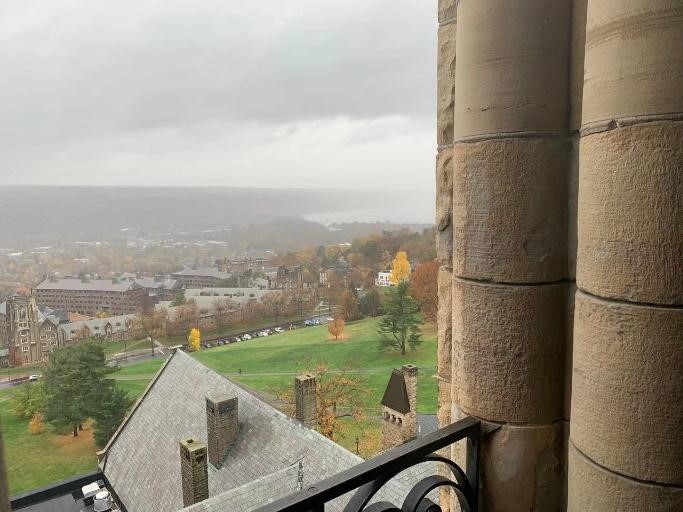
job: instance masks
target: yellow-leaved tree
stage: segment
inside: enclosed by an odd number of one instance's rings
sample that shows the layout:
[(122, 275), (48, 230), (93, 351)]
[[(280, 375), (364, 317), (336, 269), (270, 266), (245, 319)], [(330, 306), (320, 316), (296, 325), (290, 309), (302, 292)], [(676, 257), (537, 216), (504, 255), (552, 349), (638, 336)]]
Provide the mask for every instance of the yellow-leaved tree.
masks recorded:
[(191, 351), (199, 351), (201, 347), (201, 334), (199, 328), (193, 328), (190, 332), (188, 339), (189, 346)]
[(390, 279), (393, 284), (398, 284), (408, 280), (410, 273), (410, 265), (406, 251), (398, 251), (392, 263), (392, 268), (390, 276)]

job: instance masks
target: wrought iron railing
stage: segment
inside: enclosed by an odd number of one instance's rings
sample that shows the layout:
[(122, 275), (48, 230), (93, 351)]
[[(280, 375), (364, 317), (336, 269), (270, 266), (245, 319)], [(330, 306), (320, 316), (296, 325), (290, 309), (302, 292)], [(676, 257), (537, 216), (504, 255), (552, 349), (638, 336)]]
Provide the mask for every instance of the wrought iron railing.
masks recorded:
[[(479, 445), (481, 428), (479, 420), (472, 418), (467, 418), (388, 451), (296, 493), (259, 508), (256, 512), (325, 512), (325, 504), (352, 491), (357, 490), (344, 508), (344, 512), (427, 512), (440, 511), (440, 507), (426, 496), (435, 490), (444, 487), (450, 488), (458, 500), (462, 512), (478, 512), (478, 500)], [(385, 501), (377, 501), (370, 503), (383, 486), (401, 472), (413, 466), (429, 461), (441, 463), (451, 472), (448, 477), (437, 474), (430, 475), (421, 479), (410, 489), (402, 504), (396, 504)], [(466, 441), (466, 463), (464, 469), (449, 459), (436, 454), (438, 450), (462, 440)]]

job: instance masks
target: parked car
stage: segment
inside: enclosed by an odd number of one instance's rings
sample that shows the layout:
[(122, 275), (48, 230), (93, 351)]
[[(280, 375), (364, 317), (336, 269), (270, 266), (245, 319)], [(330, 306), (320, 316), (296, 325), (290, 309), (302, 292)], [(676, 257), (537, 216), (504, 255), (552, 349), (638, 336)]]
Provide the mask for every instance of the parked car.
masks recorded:
[(239, 336), (232, 338), (232, 342), (241, 342), (242, 340)]
[(321, 325), (321, 323), (320, 319), (315, 319), (313, 323), (315, 324), (313, 325)]
[(313, 321), (308, 319), (304, 321), (304, 325), (306, 326), (310, 326), (314, 325)]
[(283, 333), (284, 331), (284, 329), (280, 327), (277, 327), (273, 330), (275, 330), (275, 332), (279, 333)]
[(28, 378), (29, 381), (34, 382), (32, 381), (36, 381), (43, 375), (37, 374), (33, 374), (28, 377)]
[(250, 340), (252, 339), (251, 335), (247, 334), (244, 334), (242, 337), (243, 340)]

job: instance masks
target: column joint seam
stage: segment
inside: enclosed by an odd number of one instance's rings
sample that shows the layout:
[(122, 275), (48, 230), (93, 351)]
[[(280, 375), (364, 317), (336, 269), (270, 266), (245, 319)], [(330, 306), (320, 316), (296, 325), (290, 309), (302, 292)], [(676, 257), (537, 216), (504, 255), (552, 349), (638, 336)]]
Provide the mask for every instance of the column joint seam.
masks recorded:
[(607, 472), (618, 476), (630, 481), (644, 485), (648, 485), (666, 488), (681, 489), (683, 490), (683, 485), (669, 483), (659, 482), (651, 480), (641, 479), (616, 471), (605, 466), (596, 461), (575, 445), (572, 439), (569, 439), (569, 444), (584, 458), (590, 463), (599, 468)]
[(580, 129), (580, 133), (581, 137), (585, 137), (596, 134), (621, 128), (656, 122), (667, 121), (676, 122), (683, 121), (683, 113), (679, 112), (671, 112), (673, 113), (653, 114), (648, 115), (626, 116), (595, 121), (583, 125)]
[(630, 306), (653, 308), (668, 310), (680, 311), (683, 310), (683, 305), (675, 304), (663, 304), (626, 300), (628, 299), (618, 299), (599, 295), (592, 293), (577, 285), (577, 290), (589, 297), (599, 301), (616, 304)]
[(489, 133), (465, 136), (459, 138), (454, 140), (453, 145), (471, 143), (484, 142), (489, 140), (510, 139), (533, 138), (568, 138), (579, 134), (579, 130), (565, 129), (567, 130), (541, 130), (537, 131), (529, 130), (525, 131), (505, 132)]
[(526, 282), (506, 282), (496, 281), (491, 279), (467, 277), (458, 275), (454, 273), (454, 278), (462, 281), (483, 284), (516, 287), (527, 287), (542, 286), (557, 285), (572, 282), (574, 281), (564, 278), (552, 281)]

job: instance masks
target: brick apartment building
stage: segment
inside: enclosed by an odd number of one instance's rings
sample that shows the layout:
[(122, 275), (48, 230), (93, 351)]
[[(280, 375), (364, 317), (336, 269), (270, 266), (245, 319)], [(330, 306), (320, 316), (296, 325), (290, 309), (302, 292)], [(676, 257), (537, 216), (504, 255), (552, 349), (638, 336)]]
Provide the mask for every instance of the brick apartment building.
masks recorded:
[(172, 274), (171, 277), (177, 281), (178, 287), (187, 288), (195, 288), (218, 287), (225, 286), (225, 281), (234, 277), (233, 273), (229, 272), (225, 272), (215, 268), (207, 267), (199, 268), (187, 268)]
[(37, 285), (34, 290), (37, 302), (51, 308), (59, 308), (71, 312), (94, 316), (101, 311), (105, 311), (112, 315), (121, 315), (135, 313), (143, 309), (148, 291), (134, 281), (106, 280), (93, 280), (72, 278), (62, 279), (49, 278)]

